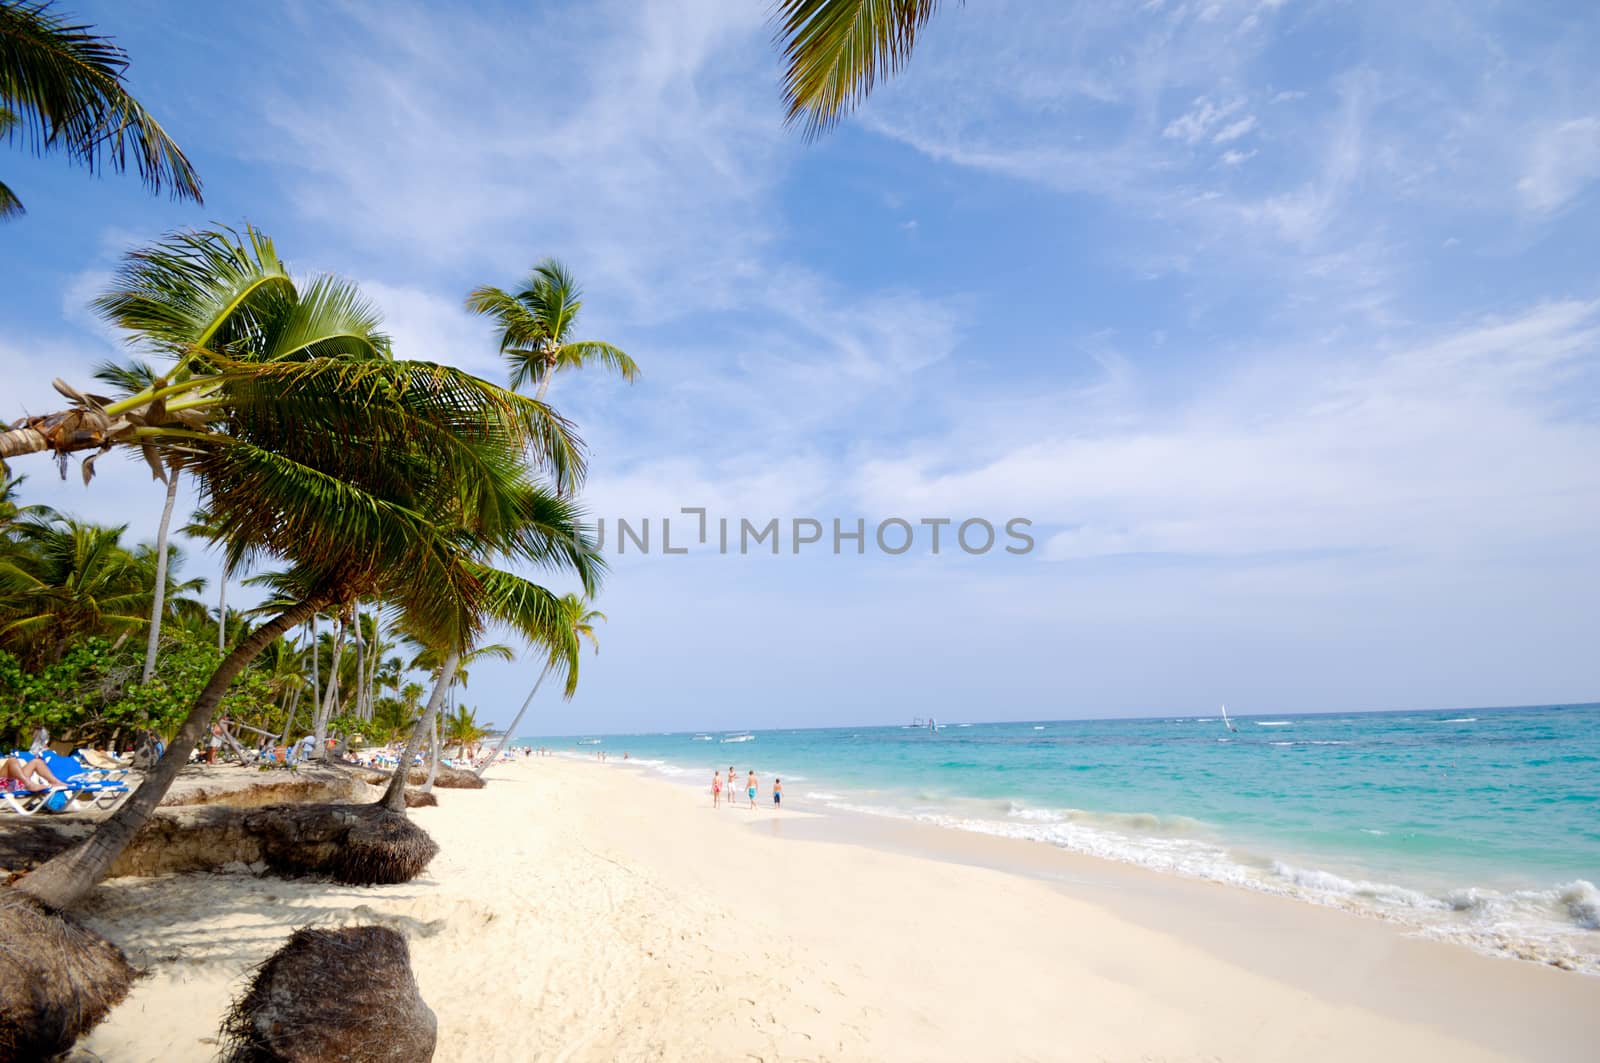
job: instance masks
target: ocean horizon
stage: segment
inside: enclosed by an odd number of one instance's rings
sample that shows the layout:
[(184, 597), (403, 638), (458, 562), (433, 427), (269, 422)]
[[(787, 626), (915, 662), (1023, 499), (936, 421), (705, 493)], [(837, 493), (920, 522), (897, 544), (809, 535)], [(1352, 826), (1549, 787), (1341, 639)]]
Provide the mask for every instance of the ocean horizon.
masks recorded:
[(761, 804), (769, 804), (772, 779), (783, 778), (786, 808), (893, 818), (1053, 845), (1071, 851), (1398, 920), (1419, 933), (1600, 975), (1600, 702), (1564, 705), (1231, 715), (1232, 731), (1220, 715), (994, 722), (943, 720), (892, 725), (535, 737), (516, 742), (629, 765), (690, 785), (708, 787), (711, 770), (757, 771)]

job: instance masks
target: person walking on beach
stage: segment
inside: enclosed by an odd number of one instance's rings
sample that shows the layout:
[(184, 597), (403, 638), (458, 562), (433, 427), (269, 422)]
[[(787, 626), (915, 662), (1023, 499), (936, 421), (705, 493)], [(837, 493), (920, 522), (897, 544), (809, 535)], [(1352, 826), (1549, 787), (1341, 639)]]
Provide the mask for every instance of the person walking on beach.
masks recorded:
[(773, 786), (772, 795), (773, 802), (775, 809), (781, 806), (782, 791), (781, 778), (775, 778)]
[(757, 779), (755, 772), (751, 769), (748, 773), (747, 784), (747, 793), (752, 811), (756, 806), (756, 794), (758, 786)]
[(721, 773), (714, 771), (712, 784), (713, 802), (713, 808), (719, 807), (720, 802), (720, 797), (722, 789)]
[(734, 767), (730, 765), (727, 776), (726, 789), (729, 799), (730, 808), (735, 800), (734, 794), (736, 790), (735, 781), (735, 771)]

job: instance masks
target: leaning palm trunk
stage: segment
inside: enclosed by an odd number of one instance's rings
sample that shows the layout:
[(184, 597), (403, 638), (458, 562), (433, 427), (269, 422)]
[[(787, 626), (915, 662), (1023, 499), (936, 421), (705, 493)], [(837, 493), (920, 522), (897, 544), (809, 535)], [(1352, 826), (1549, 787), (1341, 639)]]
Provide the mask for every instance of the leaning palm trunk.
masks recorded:
[(168, 563), (168, 533), (178, 489), (179, 470), (175, 466), (168, 469), (165, 503), (159, 526), (156, 549), (157, 561), (152, 611), (148, 635), (146, 655), (140, 683), (149, 683), (154, 673), (158, 656), (159, 642), (165, 604)]
[(530, 693), (510, 725), (501, 736), (490, 755), (477, 766), (476, 773), (481, 778), (489, 765), (495, 762), (506, 744), (514, 738), (516, 729), (534, 699), (550, 670), (550, 665), (545, 665)]
[(219, 653), (226, 653), (226, 584), (228, 576), (228, 569), (224, 566), (219, 582), (219, 620), (218, 643)]
[(196, 700), (187, 719), (149, 775), (123, 805), (84, 842), (51, 859), (15, 886), (53, 909), (65, 909), (84, 897), (103, 877), (163, 799), (195, 747), (207, 731), (221, 699), (235, 678), (278, 636), (307, 617), (314, 607), (307, 601), (289, 607), (243, 640), (220, 664)]
[(446, 658), (441, 668), (440, 674), (423, 715), (414, 726), (399, 764), (380, 803), (392, 811), (401, 812), (405, 809), (404, 789), (410, 773), (411, 762), (420, 749), (424, 737), (429, 734), (448, 689), (454, 680), (461, 656), (460, 649), (454, 649)]

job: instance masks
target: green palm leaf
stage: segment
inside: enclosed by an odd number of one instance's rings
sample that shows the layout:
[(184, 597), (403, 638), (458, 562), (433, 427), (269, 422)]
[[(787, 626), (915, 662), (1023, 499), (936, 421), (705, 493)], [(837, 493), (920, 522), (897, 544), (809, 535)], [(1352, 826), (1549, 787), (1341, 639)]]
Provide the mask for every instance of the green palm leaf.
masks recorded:
[(774, 14), (776, 37), (787, 65), (782, 83), (788, 124), (802, 123), (806, 139), (814, 138), (832, 127), (868, 97), (879, 78), (889, 78), (901, 71), (909, 60), (918, 34), (937, 10), (941, 0), (781, 0)]
[(63, 151), (71, 161), (95, 172), (107, 165), (120, 173), (133, 166), (152, 193), (169, 186), (173, 197), (201, 201), (201, 182), (190, 161), (162, 127), (124, 87), (128, 56), (108, 38), (92, 32), (92, 26), (71, 23), (53, 10), (53, 3), (22, 0), (0, 0), (0, 103), (10, 115), (8, 139), (22, 139), (35, 154)]

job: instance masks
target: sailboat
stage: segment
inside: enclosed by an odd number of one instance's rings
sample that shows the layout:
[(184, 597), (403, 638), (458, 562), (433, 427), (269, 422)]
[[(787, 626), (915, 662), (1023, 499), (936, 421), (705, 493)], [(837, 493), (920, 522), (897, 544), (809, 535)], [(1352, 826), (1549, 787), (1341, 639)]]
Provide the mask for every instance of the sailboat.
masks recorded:
[(1226, 728), (1230, 732), (1236, 733), (1238, 729), (1231, 721), (1228, 717), (1225, 704), (1221, 706), (1222, 718)]

